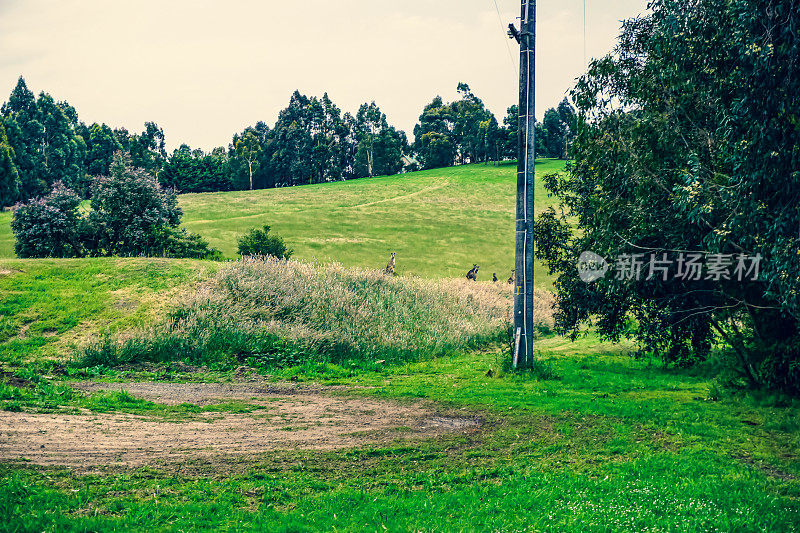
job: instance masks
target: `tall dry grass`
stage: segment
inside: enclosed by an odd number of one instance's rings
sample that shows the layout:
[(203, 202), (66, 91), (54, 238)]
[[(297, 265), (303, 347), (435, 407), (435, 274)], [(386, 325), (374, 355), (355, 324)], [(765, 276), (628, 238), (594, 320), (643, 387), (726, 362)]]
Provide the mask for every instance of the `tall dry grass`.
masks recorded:
[[(245, 258), (222, 267), (214, 278), (178, 302), (168, 320), (149, 329), (101, 339), (89, 346), (83, 354), (83, 364), (113, 364), (136, 361), (190, 360), (198, 362), (247, 361), (261, 365), (286, 366), (316, 359), (338, 362), (361, 359), (408, 360), (436, 356), (501, 340), (506, 333), (511, 315), (513, 288), (504, 284), (475, 283), (467, 280), (431, 280), (386, 276), (382, 272), (343, 267), (337, 264), (316, 265), (270, 258)], [(552, 296), (542, 291), (536, 298), (536, 320), (542, 328), (552, 328)]]

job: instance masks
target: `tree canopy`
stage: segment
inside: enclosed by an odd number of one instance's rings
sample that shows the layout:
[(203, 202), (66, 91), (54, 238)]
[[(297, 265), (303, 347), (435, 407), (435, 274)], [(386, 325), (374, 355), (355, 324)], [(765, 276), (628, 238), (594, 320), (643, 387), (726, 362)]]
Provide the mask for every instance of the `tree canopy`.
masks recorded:
[[(581, 324), (596, 319), (599, 332), (614, 339), (630, 334), (672, 363), (685, 364), (704, 358), (719, 341), (729, 348), (740, 378), (751, 385), (767, 385), (800, 392), (800, 229), (800, 97), (798, 13), (792, 1), (757, 2), (738, 0), (651, 1), (652, 14), (626, 22), (615, 53), (593, 62), (587, 75), (580, 79), (573, 93), (579, 112), (571, 172), (548, 178), (547, 188), (561, 199), (562, 211), (549, 210), (537, 220), (538, 253), (559, 276), (555, 284), (559, 298), (558, 324), (562, 330), (577, 333)], [(587, 285), (574, 267), (585, 250), (609, 259), (640, 256), (643, 276), (610, 275)], [(703, 264), (699, 277), (680, 275), (690, 253), (698, 253)], [(743, 278), (737, 269), (743, 257), (761, 260), (755, 280), (751, 267)], [(677, 258), (663, 278), (659, 269), (664, 253)]]

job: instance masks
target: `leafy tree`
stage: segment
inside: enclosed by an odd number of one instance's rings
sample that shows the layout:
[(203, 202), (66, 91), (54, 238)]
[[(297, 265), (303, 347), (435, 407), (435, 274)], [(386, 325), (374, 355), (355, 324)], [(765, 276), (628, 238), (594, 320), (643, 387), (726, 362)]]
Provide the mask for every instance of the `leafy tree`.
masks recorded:
[(565, 128), (564, 149), (563, 151), (564, 157), (568, 157), (571, 152), (571, 146), (574, 141), (576, 129), (577, 129), (577, 114), (575, 108), (566, 97), (565, 97), (557, 108), (558, 115)]
[(562, 159), (566, 159), (566, 150), (568, 134), (568, 129), (567, 124), (563, 122), (557, 110), (552, 107), (545, 112), (543, 120), (543, 129), (544, 137), (543, 141), (548, 157)]
[(242, 256), (273, 256), (282, 259), (288, 259), (293, 253), (292, 249), (288, 249), (281, 237), (274, 235), (268, 235), (272, 227), (265, 225), (263, 229), (253, 228), (247, 233), (239, 238), (238, 243), (238, 253)]
[(425, 106), (417, 124), (414, 129), (415, 142), (413, 148), (420, 158), (424, 168), (433, 168), (454, 165), (457, 148), (453, 140), (455, 124), (453, 119), (451, 106), (445, 104), (440, 96), (436, 96), (431, 102)]
[(515, 104), (507, 108), (507, 113), (503, 120), (503, 125), (499, 133), (500, 154), (502, 159), (514, 159), (518, 157), (518, 138), (519, 124), (518, 115), (519, 117), (518, 105)]
[(1, 107), (9, 144), (13, 148), (16, 165), (21, 179), (20, 195), (25, 199), (45, 194), (56, 181), (61, 181), (68, 185), (78, 183), (85, 173), (84, 162), (86, 147), (82, 137), (75, 132), (77, 114), (73, 108), (64, 102), (56, 103), (51, 96), (42, 92), (36, 100), (21, 76), (7, 102)]
[(389, 125), (386, 116), (374, 102), (361, 105), (355, 119), (354, 124), (356, 144), (355, 163), (355, 177), (397, 174), (403, 167), (402, 154), (407, 145), (407, 141), (403, 132), (399, 132), (393, 127)]
[(37, 105), (41, 122), (44, 128), (42, 138), (43, 175), (45, 180), (49, 185), (62, 180), (65, 184), (73, 185), (83, 178), (86, 147), (82, 137), (78, 136), (74, 130), (74, 119), (76, 115), (73, 108), (64, 103), (56, 103), (51, 96), (42, 92), (37, 99)]
[[(425, 107), (414, 130), (415, 137), (414, 150), (421, 160), (425, 168), (432, 168), (436, 166), (449, 166), (457, 162), (462, 163), (488, 161), (499, 157), (501, 137), (497, 120), (478, 97), (474, 95), (467, 84), (459, 83), (457, 88), (461, 98), (447, 105), (439, 95)], [(507, 131), (503, 136), (505, 141), (504, 149), (508, 154), (511, 133)]]
[(453, 164), (457, 151), (456, 147), (450, 137), (446, 135), (434, 132), (430, 132), (421, 136), (418, 140), (417, 145), (421, 155), (424, 168), (436, 168), (450, 166)]
[(165, 146), (165, 138), (163, 129), (153, 122), (145, 122), (145, 129), (141, 134), (129, 136), (127, 142), (119, 141), (124, 148), (127, 143), (127, 149), (130, 155), (131, 165), (144, 171), (158, 178), (167, 157)]
[[(499, 139), (501, 158), (510, 159), (514, 159), (518, 158), (519, 142), (518, 136), (519, 124), (518, 105), (513, 105), (507, 109), (507, 114), (503, 121), (503, 125), (498, 133)], [(549, 155), (545, 147), (546, 131), (541, 123), (537, 121), (535, 123), (535, 149), (536, 157), (546, 157)]]
[(253, 190), (253, 173), (258, 167), (259, 157), (262, 150), (261, 144), (255, 132), (251, 130), (246, 130), (242, 136), (235, 144), (235, 152), (236, 158), (247, 166), (249, 181), (249, 189)]
[(314, 97), (310, 98), (295, 91), (287, 107), (281, 111), (275, 126), (267, 136), (263, 158), (264, 166), (272, 184), (283, 186), (334, 181), (355, 176), (356, 135), (353, 130), (357, 121), (349, 114), (342, 115), (341, 111), (325, 93), (321, 99)]
[[(555, 283), (559, 301), (558, 328), (577, 335), (581, 324), (595, 317), (599, 333), (607, 337), (633, 336), (668, 362), (685, 365), (704, 358), (718, 342), (731, 354), (736, 382), (800, 393), (800, 211), (800, 118), (800, 79), (795, 72), (800, 50), (800, 34), (796, 32), (798, 11), (793, 1), (697, 0), (654, 0), (651, 15), (625, 22), (615, 53), (593, 63), (572, 93), (579, 112), (572, 171), (564, 175), (549, 177), (546, 188), (562, 199), (563, 214), (551, 209), (537, 220), (538, 253), (559, 276)], [(667, 282), (660, 276), (617, 279), (611, 275), (587, 285), (580, 280), (575, 265), (584, 249), (612, 259), (623, 253), (644, 253), (644, 272), (665, 252), (699, 251), (736, 262), (738, 256), (761, 257), (760, 276), (737, 276), (732, 265), (729, 275), (715, 278), (707, 264), (698, 280), (681, 278), (673, 264)]]
[(113, 131), (116, 138), (121, 147), (121, 150), (125, 152), (130, 152), (131, 135), (127, 129), (123, 127), (119, 128), (115, 128)]
[(130, 158), (127, 154), (119, 153), (114, 156), (109, 176), (97, 178), (93, 184), (91, 211), (88, 220), (92, 241), (88, 246), (93, 254), (133, 256), (138, 255), (159, 255), (153, 251), (158, 249), (157, 237), (162, 229), (166, 227), (178, 228), (182, 212), (177, 205), (177, 197), (174, 190), (161, 188), (156, 179), (145, 171), (132, 166)]
[(482, 155), (481, 159), (485, 162), (493, 160), (497, 161), (500, 160), (500, 137), (498, 123), (494, 116), (491, 117), (479, 123), (479, 133), (478, 137), (480, 144), (478, 145), (479, 151)]
[(371, 104), (362, 104), (356, 116), (356, 135), (358, 146), (357, 159), (356, 164), (364, 169), (363, 174), (370, 177), (375, 176), (375, 161), (374, 163), (375, 142), (381, 130), (386, 124), (386, 117), (373, 101)]
[(228, 171), (227, 154), (223, 148), (217, 148), (210, 154), (205, 154), (201, 150), (192, 151), (190, 147), (184, 144), (174, 151), (165, 164), (159, 180), (162, 185), (176, 189), (182, 192), (203, 192), (228, 191), (232, 189), (232, 182)]
[(78, 209), (82, 199), (70, 189), (64, 186), (61, 182), (57, 182), (50, 193), (42, 198), (33, 199), (24, 204), (20, 204), (14, 208), (11, 224), (11, 228), (15, 238), (15, 254), (21, 258), (62, 257), (81, 257), (84, 253), (82, 242), (83, 238), (84, 224)]
[(312, 156), (312, 182), (317, 183), (321, 182), (338, 181), (342, 179), (347, 168), (353, 164), (343, 157), (347, 150), (345, 146), (350, 133), (349, 126), (342, 117), (341, 111), (325, 93), (321, 99), (310, 98), (310, 106), (312, 111), (311, 134), (313, 147)]
[(0, 210), (5, 207), (12, 205), (17, 199), (19, 194), (20, 182), (18, 170), (14, 162), (14, 152), (8, 141), (2, 119), (0, 119)]
[(274, 128), (270, 137), (269, 147), (270, 157), (270, 170), (276, 185), (283, 186), (311, 183), (313, 166), (308, 154), (312, 153), (313, 143), (310, 112), (311, 103), (309, 98), (295, 91), (292, 95), (288, 106), (280, 112)]
[[(458, 91), (461, 98), (450, 105), (453, 122), (453, 140), (457, 148), (458, 156), (461, 163), (486, 161), (493, 158), (496, 154), (493, 134), (489, 136), (490, 146), (487, 146), (487, 131), (497, 129), (497, 121), (493, 114), (485, 108), (484, 103), (474, 94), (466, 83), (458, 83)], [(481, 131), (481, 124), (487, 122), (485, 131)]]
[(95, 123), (90, 126), (81, 125), (82, 127), (78, 130), (81, 132), (87, 147), (86, 166), (88, 173), (94, 176), (107, 175), (109, 171), (112, 160), (115, 153), (123, 149), (116, 134), (108, 125)]
[(23, 78), (20, 77), (8, 100), (2, 107), (2, 112), (6, 132), (9, 143), (14, 152), (15, 162), (21, 179), (19, 194), (24, 199), (47, 193), (47, 184), (37, 171), (39, 156), (37, 152), (37, 140), (40, 136), (42, 127), (38, 120), (38, 112), (34, 95), (28, 88)]
[(19, 257), (80, 257), (87, 254), (100, 255), (183, 257), (217, 259), (221, 257), (220, 252), (209, 247), (208, 243), (199, 236), (178, 227), (181, 214), (174, 191), (161, 189), (154, 178), (142, 170), (130, 167), (130, 159), (127, 154), (117, 153), (111, 165), (111, 176), (95, 179), (91, 213), (84, 217), (79, 210), (81, 197), (58, 181), (47, 196), (33, 200), (15, 207), (11, 226), (15, 236), (15, 251)]
[(223, 257), (220, 251), (210, 247), (208, 242), (199, 235), (181, 228), (165, 225), (153, 229), (149, 236), (150, 244), (146, 255), (161, 257), (221, 260)]

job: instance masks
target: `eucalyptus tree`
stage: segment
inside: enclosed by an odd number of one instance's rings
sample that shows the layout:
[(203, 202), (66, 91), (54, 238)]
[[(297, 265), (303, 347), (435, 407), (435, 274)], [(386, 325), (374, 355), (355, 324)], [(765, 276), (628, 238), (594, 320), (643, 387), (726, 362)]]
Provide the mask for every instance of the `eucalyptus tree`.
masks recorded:
[(162, 128), (153, 122), (145, 122), (145, 128), (142, 133), (129, 136), (127, 149), (130, 155), (131, 163), (134, 167), (142, 169), (147, 172), (158, 178), (159, 175), (167, 158), (165, 136)]
[(452, 107), (444, 102), (441, 96), (436, 96), (430, 103), (425, 106), (414, 129), (415, 141), (413, 147), (415, 152), (420, 158), (424, 168), (432, 168), (450, 166), (454, 164), (457, 151), (457, 147), (454, 141), (454, 131), (455, 127)]
[(69, 185), (80, 182), (85, 172), (84, 161), (86, 148), (84, 140), (75, 131), (77, 116), (75, 109), (63, 102), (58, 103), (48, 94), (43, 92), (36, 98), (28, 88), (23, 78), (20, 77), (8, 100), (0, 111), (3, 115), (8, 144), (13, 148), (15, 164), (18, 170), (21, 182), (20, 196), (24, 199), (45, 194), (57, 180)]
[(461, 163), (470, 162), (480, 162), (492, 158), (495, 154), (494, 148), (486, 150), (486, 132), (481, 130), (481, 123), (487, 123), (486, 128), (497, 129), (497, 122), (495, 117), (485, 106), (482, 100), (473, 94), (469, 86), (463, 82), (458, 84), (458, 92), (461, 98), (450, 104), (453, 123), (453, 141), (456, 146), (459, 159)]
[(397, 174), (403, 167), (402, 155), (407, 149), (407, 140), (404, 133), (390, 126), (386, 116), (375, 103), (375, 102), (361, 105), (355, 117), (354, 126), (356, 144), (355, 163), (355, 177)]
[(122, 150), (123, 148), (116, 134), (108, 125), (94, 123), (89, 126), (83, 124), (79, 125), (78, 131), (83, 137), (87, 147), (86, 160), (86, 168), (89, 174), (94, 176), (107, 175), (114, 155), (117, 152)]
[[(614, 339), (628, 334), (672, 364), (687, 365), (705, 358), (716, 344), (724, 346), (741, 383), (800, 393), (800, 161), (800, 69), (800, 14), (793, 0), (653, 0), (651, 14), (625, 22), (615, 52), (592, 63), (571, 94), (579, 111), (571, 172), (547, 179), (547, 189), (561, 200), (562, 211), (548, 210), (537, 220), (538, 254), (558, 276), (554, 284), (558, 295), (558, 329), (578, 335), (582, 324), (594, 320), (601, 335)], [(576, 267), (584, 250), (608, 259), (639, 256), (641, 270), (658, 275), (628, 276), (624, 270), (587, 284)], [(688, 254), (699, 256), (701, 266), (696, 275), (686, 276)], [(674, 258), (662, 275), (664, 253)], [(741, 259), (750, 259), (742, 277)]]
[(0, 119), (0, 209), (14, 204), (18, 198), (19, 194), (20, 184), (19, 172), (14, 161), (14, 151), (9, 142), (5, 130), (2, 119)]
[(183, 144), (173, 152), (166, 162), (159, 178), (159, 183), (165, 186), (173, 188), (183, 193), (192, 192), (205, 192), (228, 191), (232, 189), (232, 183), (227, 163), (228, 157), (224, 148), (215, 148), (209, 155), (199, 149), (192, 150), (188, 145)]
[(236, 142), (234, 148), (235, 157), (246, 166), (248, 173), (250, 190), (253, 190), (253, 177), (254, 173), (258, 168), (260, 155), (262, 151), (262, 147), (258, 137), (255, 131), (248, 128)]

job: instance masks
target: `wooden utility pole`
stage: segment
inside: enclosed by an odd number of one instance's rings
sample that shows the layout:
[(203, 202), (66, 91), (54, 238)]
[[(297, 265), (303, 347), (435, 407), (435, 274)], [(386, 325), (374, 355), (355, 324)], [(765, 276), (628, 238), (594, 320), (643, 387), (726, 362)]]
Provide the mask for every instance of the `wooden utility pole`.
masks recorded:
[(513, 360), (514, 368), (526, 368), (532, 363), (534, 274), (534, 192), (535, 176), (534, 172), (535, 158), (535, 45), (536, 19), (536, 0), (521, 0), (521, 27), (518, 33), (511, 27), (512, 37), (516, 38), (520, 45), (520, 60), (517, 191), (515, 269), (514, 339), (515, 345)]

